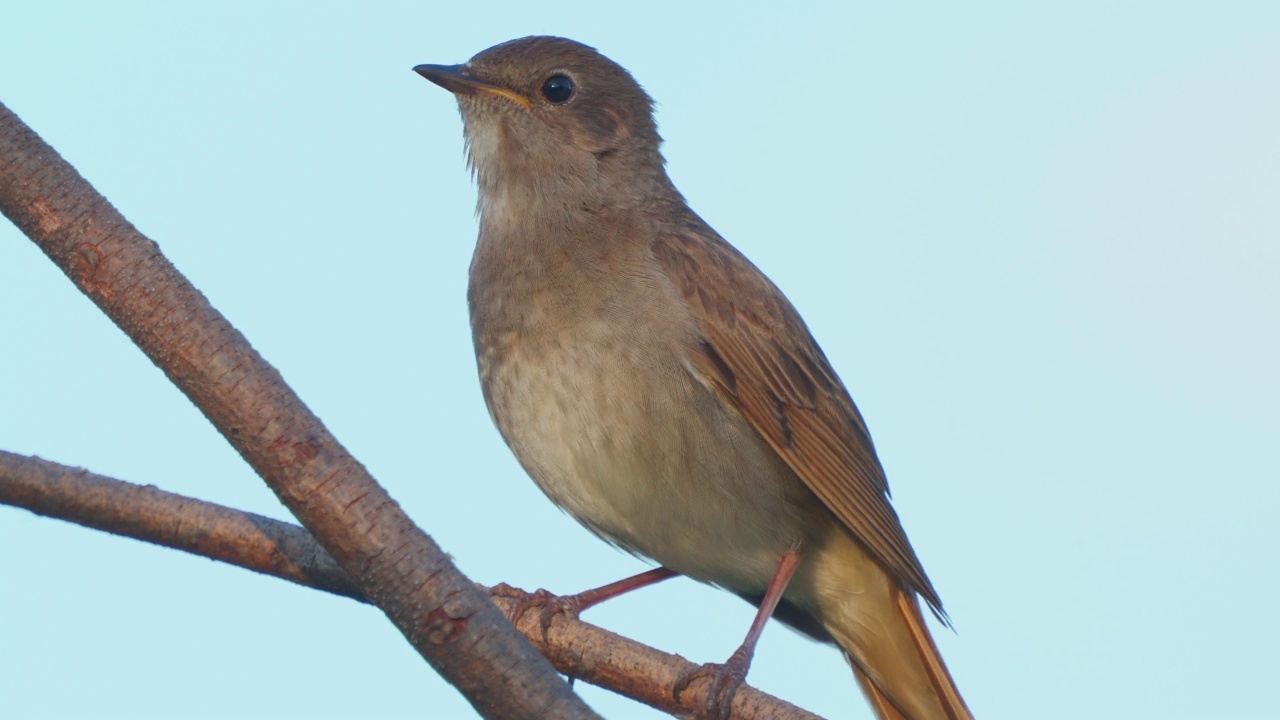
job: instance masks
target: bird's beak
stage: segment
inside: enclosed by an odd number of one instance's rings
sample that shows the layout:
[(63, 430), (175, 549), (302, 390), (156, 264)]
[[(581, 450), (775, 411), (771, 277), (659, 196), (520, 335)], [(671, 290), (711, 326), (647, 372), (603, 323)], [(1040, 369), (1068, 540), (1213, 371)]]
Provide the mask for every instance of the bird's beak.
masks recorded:
[(521, 94), (499, 86), (476, 79), (465, 65), (443, 65), (424, 64), (414, 67), (414, 71), (432, 82), (457, 95), (474, 95), (480, 92), (488, 93), (516, 103), (528, 110), (532, 107), (531, 102)]

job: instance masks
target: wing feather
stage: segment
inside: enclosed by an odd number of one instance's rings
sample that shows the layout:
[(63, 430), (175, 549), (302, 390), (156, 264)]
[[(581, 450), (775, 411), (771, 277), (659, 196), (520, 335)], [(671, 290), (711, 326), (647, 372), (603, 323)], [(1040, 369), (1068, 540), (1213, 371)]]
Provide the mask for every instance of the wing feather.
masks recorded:
[(660, 233), (651, 250), (658, 263), (687, 302), (702, 335), (702, 343), (693, 360), (694, 369), (752, 424), (788, 465), (889, 571), (923, 598), (944, 619), (940, 599), (928, 579), (890, 503), (887, 481), (860, 413), (804, 323), (784, 295), (740, 253), (694, 216), (683, 226)]

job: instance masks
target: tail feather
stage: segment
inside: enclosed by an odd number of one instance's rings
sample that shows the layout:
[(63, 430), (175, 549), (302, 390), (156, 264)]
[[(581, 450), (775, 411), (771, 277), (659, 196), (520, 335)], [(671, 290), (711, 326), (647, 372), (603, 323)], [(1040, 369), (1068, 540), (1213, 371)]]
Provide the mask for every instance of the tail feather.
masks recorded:
[(915, 593), (883, 567), (853, 536), (833, 533), (827, 544), (814, 550), (799, 576), (801, 588), (808, 580), (814, 592), (806, 599), (826, 632), (844, 652), (867, 699), (879, 720), (974, 720), (935, 645)]
[[(894, 644), (906, 653), (899, 652), (893, 668), (879, 667), (878, 671), (865, 668), (857, 658), (846, 650), (846, 657), (863, 692), (879, 720), (973, 720), (973, 716), (960, 694), (931, 636), (914, 595), (902, 590), (896, 593), (896, 615), (901, 619), (907, 642)], [(892, 692), (904, 693), (902, 681), (906, 675), (916, 675), (927, 683), (916, 683), (915, 697), (901, 697), (895, 702)], [(880, 655), (879, 666), (884, 660), (883, 654), (872, 651), (871, 655)], [(916, 707), (914, 715), (910, 707)]]
[(853, 661), (851, 657), (845, 656), (849, 661), (861, 689), (879, 720), (911, 720), (901, 712), (875, 685), (871, 680)]
[(922, 662), (949, 720), (972, 720), (972, 716), (947, 668), (927, 627), (915, 596), (901, 591), (897, 599), (898, 608), (909, 629)]

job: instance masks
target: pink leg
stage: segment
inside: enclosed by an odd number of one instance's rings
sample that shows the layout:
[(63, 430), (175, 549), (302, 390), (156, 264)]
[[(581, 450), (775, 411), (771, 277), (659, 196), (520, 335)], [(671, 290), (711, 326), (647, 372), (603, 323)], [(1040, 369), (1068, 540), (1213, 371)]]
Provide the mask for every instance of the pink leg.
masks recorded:
[(527, 611), (535, 607), (540, 609), (539, 617), (544, 639), (548, 629), (556, 614), (563, 612), (575, 618), (584, 610), (625, 593), (675, 577), (677, 573), (664, 567), (658, 567), (604, 586), (568, 596), (556, 596), (542, 589), (529, 593), (501, 582), (491, 590), (492, 594), (503, 597), (513, 598), (515, 602), (510, 617), (512, 623), (516, 625)]
[(576, 611), (580, 612), (600, 603), (631, 591), (663, 581), (677, 575), (677, 573), (664, 567), (658, 567), (607, 585), (580, 593), (563, 599), (574, 601)]
[(711, 683), (706, 702), (705, 713), (708, 718), (729, 718), (733, 697), (744, 681), (758, 641), (767, 622), (776, 608), (788, 584), (802, 560), (802, 553), (798, 545), (788, 550), (781, 558), (775, 574), (768, 587), (744, 642), (724, 664), (709, 663), (683, 676), (674, 684), (673, 693), (676, 701), (695, 679), (708, 677)]

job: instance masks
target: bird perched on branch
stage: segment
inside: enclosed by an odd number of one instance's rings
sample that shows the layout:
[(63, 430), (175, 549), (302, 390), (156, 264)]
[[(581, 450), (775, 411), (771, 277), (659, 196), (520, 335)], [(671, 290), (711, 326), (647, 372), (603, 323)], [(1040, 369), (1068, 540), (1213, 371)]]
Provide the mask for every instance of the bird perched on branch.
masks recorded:
[(457, 96), (479, 192), (479, 238), (470, 270), (469, 303), (479, 374), (491, 416), (522, 465), (547, 496), (600, 537), (663, 566), (561, 605), (578, 608), (678, 573), (725, 588), (757, 604), (760, 609), (743, 645), (724, 664), (710, 664), (680, 680), (676, 692), (709, 680), (708, 715), (726, 716), (769, 616), (843, 650), (879, 718), (958, 720), (972, 718), (929, 635), (917, 598), (944, 619), (941, 603), (889, 502), (887, 481), (860, 413), (800, 316), (777, 287), (689, 208), (666, 174), (650, 98), (626, 70), (586, 45), (555, 37), (528, 37), (486, 49), (461, 66), (421, 65), (414, 70)]

